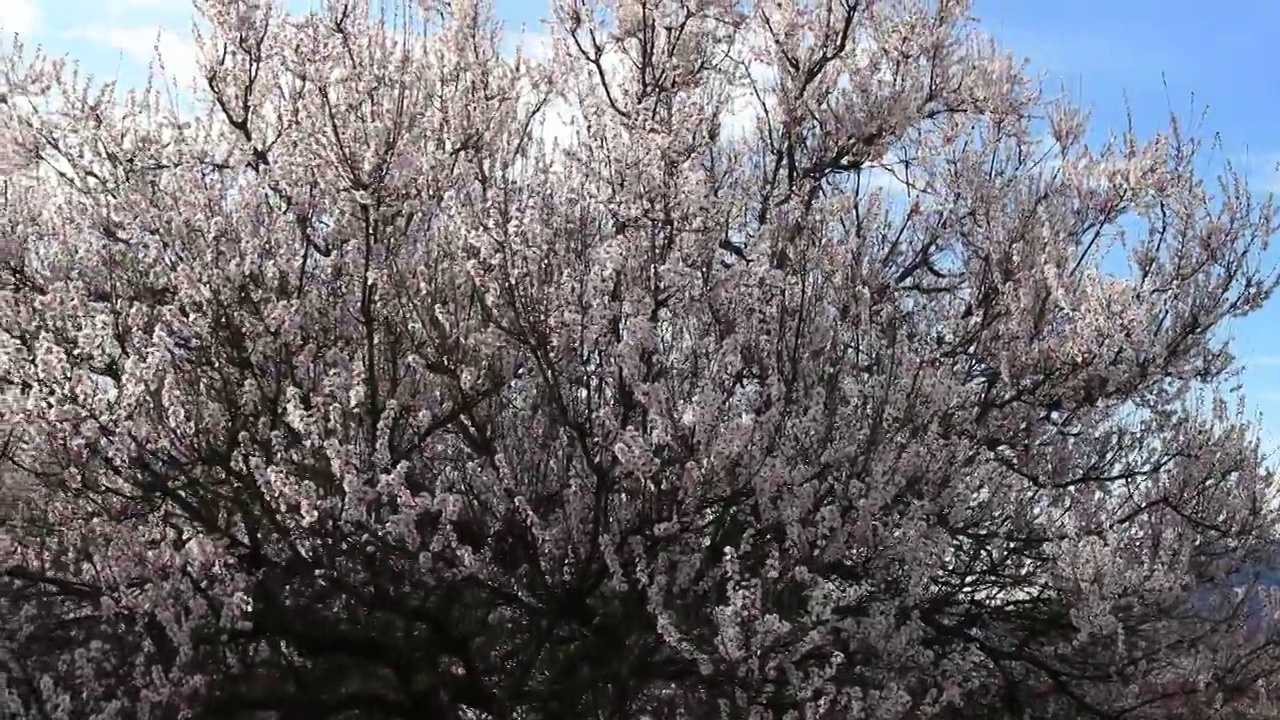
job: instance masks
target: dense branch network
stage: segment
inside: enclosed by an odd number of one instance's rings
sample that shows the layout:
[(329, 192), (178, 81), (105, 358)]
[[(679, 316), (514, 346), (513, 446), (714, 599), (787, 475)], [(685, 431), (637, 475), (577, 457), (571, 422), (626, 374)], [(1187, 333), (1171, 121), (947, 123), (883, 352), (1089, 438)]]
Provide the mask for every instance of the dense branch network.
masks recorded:
[(193, 109), (175, 107), (152, 85), (120, 99), (40, 53), (5, 55), (0, 140), (17, 158), (1, 205), (0, 312), (4, 496), (0, 543), (0, 695), (23, 720), (98, 718), (872, 719), (1209, 717), (1226, 705), (1242, 717), (1268, 717), (1279, 653), (1258, 617), (1256, 576), (1275, 541), (1276, 487), (1244, 414), (1216, 394), (1235, 367), (1219, 330), (1268, 300), (1277, 280), (1260, 266), (1276, 213), (1230, 173), (1210, 193), (1195, 167), (1202, 146), (1174, 120), (1166, 133), (1089, 145), (1082, 111), (1048, 97), (970, 22), (967, 2), (632, 0), (596, 4), (557, 0), (545, 35), (514, 53), (486, 3), (430, 1), (385, 16), (354, 0), (291, 16), (272, 3), (199, 0), (202, 85)]

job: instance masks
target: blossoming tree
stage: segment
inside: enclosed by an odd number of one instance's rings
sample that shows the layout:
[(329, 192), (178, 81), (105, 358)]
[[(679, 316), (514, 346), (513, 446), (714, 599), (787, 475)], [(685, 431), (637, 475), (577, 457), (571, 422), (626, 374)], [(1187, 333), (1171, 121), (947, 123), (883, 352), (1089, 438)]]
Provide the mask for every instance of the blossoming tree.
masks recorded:
[(1225, 703), (1264, 717), (1280, 654), (1265, 633), (1243, 627), (1241, 602), (1188, 599), (1264, 556), (1275, 539), (1276, 493), (1249, 422), (1216, 394), (1235, 367), (1221, 329), (1266, 302), (1277, 282), (1259, 263), (1277, 218), (1232, 172), (1210, 186), (1196, 173), (1203, 145), (1177, 125), (1147, 141), (1125, 131), (1103, 146), (1085, 144), (1086, 116), (1069, 103), (1044, 97), (1020, 65), (978, 33), (962, 0), (632, 0), (556, 2), (547, 35), (513, 50), (484, 2), (435, 0), (385, 16), (357, 0), (335, 0), (304, 16), (263, 1), (198, 0), (202, 83), (190, 106), (168, 99), (160, 83), (122, 95), (57, 59), (19, 49), (4, 55), (0, 142), (17, 162), (4, 184), (0, 315), (4, 484), (23, 487), (0, 524), (0, 668), (9, 712), (28, 718), (492, 718), (1155, 718), (1178, 706), (1208, 716)]

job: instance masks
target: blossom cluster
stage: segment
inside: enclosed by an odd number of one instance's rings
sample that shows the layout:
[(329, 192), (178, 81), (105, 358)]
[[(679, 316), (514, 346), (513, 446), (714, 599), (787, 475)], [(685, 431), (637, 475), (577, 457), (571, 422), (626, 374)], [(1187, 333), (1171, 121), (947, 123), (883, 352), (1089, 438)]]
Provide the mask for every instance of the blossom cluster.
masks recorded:
[(194, 110), (167, 101), (160, 81), (121, 96), (60, 59), (19, 47), (0, 58), (0, 144), (16, 158), (4, 182), (0, 268), (0, 462), (0, 703), (21, 719), (229, 717), (821, 719), (1164, 717), (1172, 697), (1189, 713), (1270, 717), (1280, 650), (1246, 618), (1249, 592), (1200, 603), (1196, 590), (1232, 582), (1276, 544), (1277, 492), (1249, 419), (1221, 398), (1235, 369), (1223, 325), (1262, 306), (1278, 283), (1259, 263), (1277, 226), (1276, 210), (1229, 172), (1213, 185), (1199, 171), (1203, 146), (1173, 119), (1167, 133), (1087, 144), (1085, 113), (1051, 97), (973, 23), (965, 0), (555, 0), (547, 36), (514, 52), (487, 2), (432, 0), (382, 13), (380, 3), (334, 0), (304, 15), (267, 1), (198, 0), (201, 89)]

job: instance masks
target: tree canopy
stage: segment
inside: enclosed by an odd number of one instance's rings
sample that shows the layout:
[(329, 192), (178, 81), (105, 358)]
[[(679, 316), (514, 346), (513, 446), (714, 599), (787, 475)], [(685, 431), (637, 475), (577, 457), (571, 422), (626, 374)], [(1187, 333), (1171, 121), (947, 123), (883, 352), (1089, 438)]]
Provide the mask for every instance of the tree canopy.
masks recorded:
[(1280, 656), (1272, 636), (1245, 621), (1256, 591), (1197, 595), (1204, 587), (1250, 589), (1276, 541), (1277, 490), (1250, 421), (1221, 393), (1235, 370), (1223, 326), (1262, 306), (1278, 283), (1261, 256), (1277, 227), (1275, 210), (1230, 169), (1212, 179), (1198, 171), (1205, 147), (1176, 117), (1154, 138), (1120, 130), (1105, 144), (1086, 142), (1089, 117), (1070, 102), (1045, 95), (1023, 66), (980, 32), (963, 0), (557, 0), (544, 34), (512, 36), (480, 0), (430, 0), (386, 14), (355, 0), (292, 16), (272, 2), (198, 0), (201, 87), (185, 105), (156, 83), (122, 94), (60, 59), (18, 47), (1, 57), (0, 142), (13, 159), (0, 205), (0, 323), (6, 507), (0, 531), (0, 695), (23, 720), (138, 718), (788, 719), (1111, 718), (1213, 717), (1225, 703), (1241, 716), (1270, 717)]

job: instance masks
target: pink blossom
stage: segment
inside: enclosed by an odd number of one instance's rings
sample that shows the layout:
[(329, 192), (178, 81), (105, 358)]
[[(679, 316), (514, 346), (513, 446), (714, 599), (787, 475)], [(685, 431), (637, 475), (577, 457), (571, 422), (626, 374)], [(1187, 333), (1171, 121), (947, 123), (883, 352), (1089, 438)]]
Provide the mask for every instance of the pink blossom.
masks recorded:
[(1091, 145), (1082, 109), (1044, 96), (1014, 59), (980, 33), (964, 1), (736, 2), (725, 0), (558, 1), (541, 50), (514, 55), (485, 1), (406, 3), (393, 18), (371, 2), (331, 2), (306, 15), (267, 2), (200, 0), (196, 37), (205, 85), (196, 110), (175, 108), (152, 86), (118, 96), (42, 50), (0, 57), (0, 79), (33, 100), (0, 99), (0, 141), (17, 156), (0, 213), (6, 244), (0, 271), (0, 383), (0, 715), (22, 719), (244, 717), (286, 710), (305, 717), (578, 718), (1163, 718), (1177, 696), (1183, 717), (1274, 716), (1279, 652), (1246, 600), (1268, 597), (1246, 571), (1272, 561), (1279, 498), (1252, 423), (1227, 397), (1234, 364), (1222, 330), (1270, 299), (1278, 278), (1258, 269), (1277, 217), (1236, 175), (1204, 179), (1201, 142), (1176, 125), (1150, 140), (1128, 133)]

